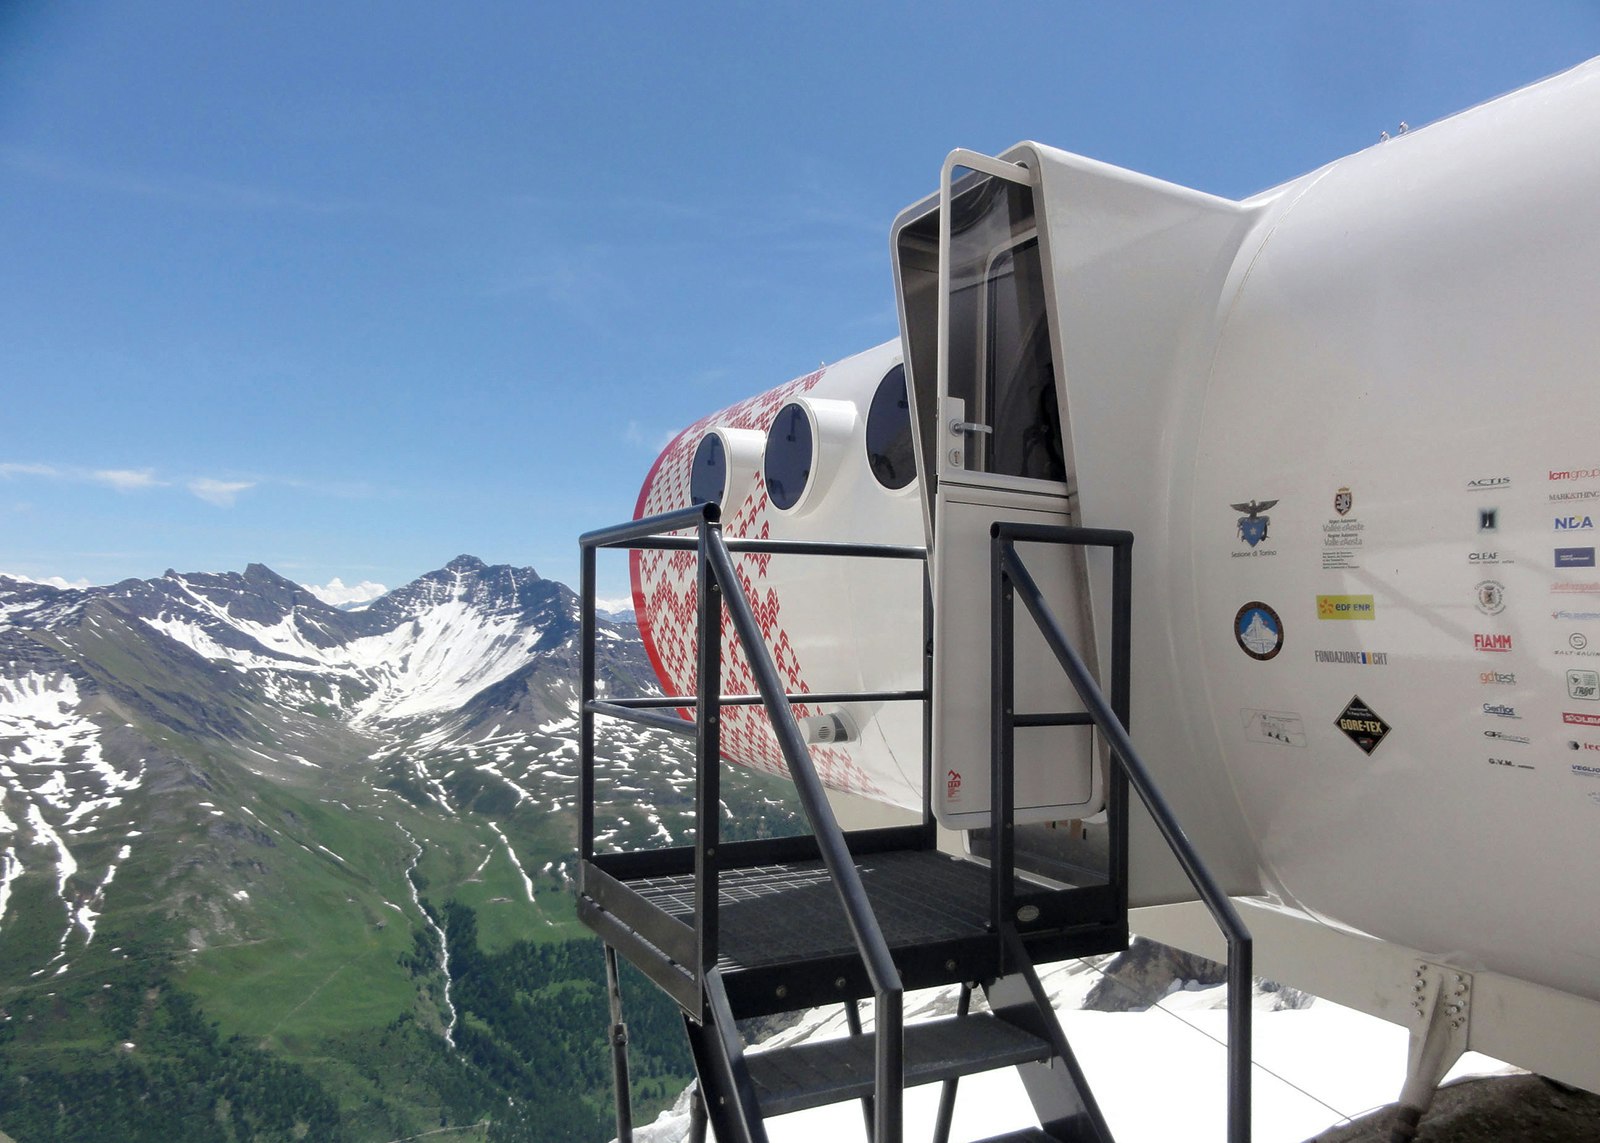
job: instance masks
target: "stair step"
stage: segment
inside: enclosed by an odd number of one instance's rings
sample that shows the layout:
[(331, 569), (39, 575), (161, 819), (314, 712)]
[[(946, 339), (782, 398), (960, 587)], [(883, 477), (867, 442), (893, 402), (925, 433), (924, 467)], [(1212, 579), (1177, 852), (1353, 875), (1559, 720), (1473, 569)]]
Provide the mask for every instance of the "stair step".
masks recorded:
[[(874, 1088), (876, 1035), (866, 1034), (747, 1053), (746, 1060), (764, 1116), (773, 1116), (871, 1095)], [(905, 1085), (909, 1087), (1018, 1064), (1049, 1059), (1053, 1053), (1050, 1043), (984, 1012), (967, 1016), (953, 1016), (905, 1026)]]

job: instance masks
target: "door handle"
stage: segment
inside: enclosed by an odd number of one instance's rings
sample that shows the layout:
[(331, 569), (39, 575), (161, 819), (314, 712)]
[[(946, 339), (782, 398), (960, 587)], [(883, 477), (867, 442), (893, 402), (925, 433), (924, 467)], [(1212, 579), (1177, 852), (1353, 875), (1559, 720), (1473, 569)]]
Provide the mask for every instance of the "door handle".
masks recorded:
[(974, 433), (993, 434), (993, 427), (985, 424), (954, 419), (950, 423), (950, 429), (953, 434), (960, 435)]

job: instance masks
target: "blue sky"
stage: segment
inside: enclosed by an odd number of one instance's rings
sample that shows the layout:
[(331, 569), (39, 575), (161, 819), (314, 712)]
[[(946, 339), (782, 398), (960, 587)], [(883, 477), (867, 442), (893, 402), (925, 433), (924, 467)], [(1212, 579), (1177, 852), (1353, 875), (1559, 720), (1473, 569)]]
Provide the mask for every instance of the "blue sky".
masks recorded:
[[(1414, 127), (1600, 54), (1600, 6), (1591, 2), (1500, 4), (891, 4), (217, 3), (152, 0), (130, 5), (10, 0), (0, 14), (0, 571), (94, 582), (265, 563), (298, 581), (400, 584), (465, 552), (574, 582), (578, 532), (627, 517), (658, 445), (694, 417), (896, 335), (886, 233), (897, 210), (932, 190), (943, 155), (957, 145), (993, 152), (1027, 137), (1231, 197), (1247, 195), (1366, 145), (1404, 119)], [(626, 593), (621, 562), (606, 569), (603, 595)]]

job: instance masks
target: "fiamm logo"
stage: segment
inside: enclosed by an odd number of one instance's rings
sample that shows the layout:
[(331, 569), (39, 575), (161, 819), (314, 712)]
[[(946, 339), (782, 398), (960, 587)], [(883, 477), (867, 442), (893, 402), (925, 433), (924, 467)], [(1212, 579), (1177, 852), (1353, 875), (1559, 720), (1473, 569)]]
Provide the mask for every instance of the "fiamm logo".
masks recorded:
[(1479, 651), (1498, 652), (1509, 652), (1513, 649), (1512, 644), (1512, 636), (1508, 634), (1491, 634), (1475, 633), (1474, 638), (1474, 649)]

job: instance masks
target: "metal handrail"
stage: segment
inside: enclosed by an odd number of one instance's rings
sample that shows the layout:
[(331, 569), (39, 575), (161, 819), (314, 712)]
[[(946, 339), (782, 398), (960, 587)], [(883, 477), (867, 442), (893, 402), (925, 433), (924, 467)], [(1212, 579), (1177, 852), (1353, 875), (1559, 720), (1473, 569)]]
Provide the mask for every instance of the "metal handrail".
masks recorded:
[(903, 986), (838, 822), (828, 801), (786, 697), (775, 664), (733, 567), (731, 555), (718, 530), (707, 528), (708, 556), (715, 576), (724, 587), (724, 601), (748, 661), (823, 860), (829, 870), (874, 991), (877, 1032), (875, 1082), (875, 1137), (878, 1143), (898, 1143), (901, 1133), (901, 1110), (903, 1086)]
[[(994, 611), (1010, 613), (1009, 591), (1016, 591), (1099, 729), (1109, 742), (1112, 753), (1227, 941), (1228, 957), (1228, 1143), (1250, 1143), (1251, 1010), (1248, 998), (1252, 975), (1252, 938), (1229, 897), (1212, 876), (1132, 743), (1125, 726), (1126, 712), (1115, 712), (1059, 624), (1014, 545), (1019, 542), (1112, 547), (1114, 552), (1114, 610), (1117, 614), (1113, 660), (1113, 691), (1125, 708), (1132, 633), (1128, 631), (1131, 593), (1131, 532), (1058, 526), (997, 523), (991, 528)], [(1010, 855), (1009, 838), (997, 830), (996, 854)], [(996, 726), (1015, 717), (1010, 710), (996, 709)]]
[[(593, 718), (601, 714), (697, 738), (699, 802), (696, 837), (696, 910), (701, 957), (696, 976), (715, 963), (717, 878), (716, 766), (720, 760), (719, 716), (722, 705), (764, 705), (823, 861), (829, 871), (874, 992), (877, 1030), (874, 1111), (876, 1143), (900, 1143), (903, 1106), (903, 985), (841, 829), (829, 803), (790, 706), (794, 701), (928, 700), (928, 679), (920, 690), (790, 695), (785, 689), (732, 561), (732, 552), (926, 559), (924, 549), (900, 546), (800, 541), (724, 539), (716, 505), (702, 504), (586, 533), (581, 537), (580, 668), (581, 847), (584, 860), (593, 858)], [(601, 547), (696, 551), (699, 556), (699, 662), (697, 695), (599, 701), (595, 694), (595, 551)], [(757, 695), (720, 694), (721, 609), (724, 604), (754, 677)], [(693, 721), (661, 712), (661, 707), (696, 708)], [(662, 533), (693, 527), (695, 537), (667, 536)]]

